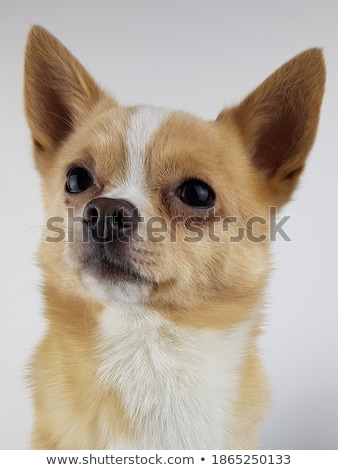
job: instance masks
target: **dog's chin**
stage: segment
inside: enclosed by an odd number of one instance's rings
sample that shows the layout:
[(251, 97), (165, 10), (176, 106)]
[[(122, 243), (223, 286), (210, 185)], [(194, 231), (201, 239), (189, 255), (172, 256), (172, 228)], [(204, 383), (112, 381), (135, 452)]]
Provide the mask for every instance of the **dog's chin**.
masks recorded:
[(151, 292), (152, 282), (135, 270), (131, 269), (130, 267), (126, 268), (119, 266), (102, 266), (102, 264), (98, 266), (86, 266), (82, 271), (82, 278), (85, 286), (96, 300), (109, 304), (117, 302), (128, 303), (139, 303), (145, 300)]

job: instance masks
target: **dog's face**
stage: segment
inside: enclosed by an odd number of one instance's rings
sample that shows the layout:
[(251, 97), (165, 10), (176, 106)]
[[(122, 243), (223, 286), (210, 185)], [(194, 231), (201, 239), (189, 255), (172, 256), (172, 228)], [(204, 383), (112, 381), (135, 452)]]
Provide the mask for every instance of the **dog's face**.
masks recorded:
[(270, 77), (238, 106), (222, 112), (215, 121), (205, 121), (184, 113), (152, 107), (123, 107), (99, 88), (85, 70), (55, 38), (40, 28), (33, 28), (27, 47), (25, 96), (28, 120), (32, 130), (37, 166), (42, 176), (48, 221), (45, 235), (51, 243), (43, 243), (43, 255), (50, 280), (68, 289), (76, 287), (77, 295), (90, 296), (100, 303), (127, 302), (148, 304), (169, 317), (179, 311), (186, 320), (186, 311), (195, 311), (194, 322), (218, 321), (218, 306), (226, 304), (253, 304), (260, 294), (269, 271), (268, 249), (272, 206), (280, 206), (288, 200), (296, 185), (315, 135), (324, 83), (324, 72), (321, 54), (318, 50), (310, 50), (295, 58)]
[[(58, 157), (61, 166), (54, 172), (62, 177), (47, 176), (48, 193), (52, 197), (47, 207), (56, 206), (49, 215), (57, 214), (64, 218), (65, 240), (62, 257), (68, 268), (77, 271), (85, 284), (99, 300), (110, 302), (117, 299), (129, 302), (157, 299), (192, 304), (202, 294), (204, 299), (220, 300), (240, 292), (243, 284), (254, 288), (259, 287), (267, 272), (268, 215), (259, 179), (247, 160), (238, 134), (234, 126), (202, 121), (185, 114), (147, 107), (131, 109), (120, 108), (112, 103), (110, 108), (98, 113), (75, 132), (63, 146)], [(240, 241), (241, 227), (246, 228), (247, 220), (254, 216), (263, 218), (267, 223), (252, 225), (258, 237), (264, 236), (264, 241), (256, 242), (245, 235)]]
[(222, 300), (226, 296), (232, 297), (242, 289), (242, 285), (259, 287), (266, 274), (268, 265), (266, 253), (268, 242), (268, 224), (253, 224), (256, 237), (264, 236), (264, 241), (256, 242), (245, 235), (241, 239), (241, 227), (245, 228), (250, 217), (259, 216), (268, 222), (268, 214), (260, 179), (248, 163), (238, 133), (234, 125), (224, 126), (217, 122), (205, 122), (182, 113), (147, 107), (127, 109), (111, 103), (111, 107), (99, 112), (76, 130), (60, 148), (55, 163), (45, 174), (48, 217), (61, 216), (65, 237), (62, 243), (56, 243), (50, 230), (44, 235), (52, 241), (46, 251), (56, 250), (63, 265), (62, 276), (68, 271), (77, 272), (82, 281), (95, 297), (106, 302), (120, 300), (128, 302), (164, 300), (191, 305), (202, 294), (204, 299)]

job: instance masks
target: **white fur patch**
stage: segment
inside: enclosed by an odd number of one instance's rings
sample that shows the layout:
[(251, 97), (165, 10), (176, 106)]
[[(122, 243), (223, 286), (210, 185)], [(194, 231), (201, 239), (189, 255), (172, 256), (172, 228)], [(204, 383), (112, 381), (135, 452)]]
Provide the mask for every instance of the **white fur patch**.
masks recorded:
[(146, 192), (147, 185), (144, 172), (146, 148), (151, 138), (168, 116), (171, 111), (167, 109), (148, 106), (141, 106), (132, 116), (129, 125), (126, 138), (127, 162), (127, 169), (125, 179), (122, 184), (109, 192), (106, 197), (118, 198), (127, 200), (137, 207), (142, 215), (148, 209), (150, 204)]
[(129, 304), (140, 302), (147, 297), (150, 291), (149, 285), (140, 283), (120, 282), (112, 282), (103, 280), (84, 273), (82, 277), (85, 287), (93, 294), (94, 298), (105, 303), (125, 302), (125, 303)]
[(136, 305), (118, 304), (114, 307), (109, 307), (103, 312), (100, 325), (100, 332), (102, 339), (102, 361), (100, 372), (102, 383), (107, 387), (111, 387), (118, 392), (123, 402), (127, 415), (136, 431), (137, 436), (133, 442), (122, 440), (114, 431), (114, 423), (109, 423), (102, 416), (102, 427), (105, 431), (104, 439), (109, 443), (108, 448), (135, 449), (213, 449), (232, 448), (233, 404), (238, 395), (240, 371), (249, 343), (251, 325), (248, 321), (227, 332), (199, 330), (175, 325), (156, 313)]

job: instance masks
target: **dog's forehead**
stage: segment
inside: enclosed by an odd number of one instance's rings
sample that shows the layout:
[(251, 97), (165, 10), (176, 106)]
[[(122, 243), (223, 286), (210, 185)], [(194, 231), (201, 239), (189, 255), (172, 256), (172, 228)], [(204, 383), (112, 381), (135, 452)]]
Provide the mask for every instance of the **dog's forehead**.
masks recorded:
[[(164, 108), (149, 106), (140, 106), (133, 108), (127, 108), (129, 114), (123, 135), (124, 144), (123, 159), (117, 159), (117, 170), (122, 170), (121, 176), (112, 181), (113, 185), (105, 192), (104, 196), (119, 199), (125, 199), (143, 210), (151, 209), (149, 188), (168, 187), (186, 179), (200, 179), (208, 184), (223, 187), (228, 175), (224, 170), (227, 165), (231, 169), (231, 162), (227, 162), (236, 138), (231, 125), (228, 130), (222, 125), (222, 132), (217, 122), (213, 121), (207, 121), (185, 112)], [(234, 171), (229, 171), (229, 175), (234, 175)]]
[(126, 147), (127, 169), (126, 178), (131, 186), (138, 185), (144, 176), (146, 156), (146, 150), (149, 143), (153, 137), (160, 129), (168, 118), (172, 113), (169, 109), (146, 106), (138, 108), (134, 114), (131, 117), (126, 135)]
[(131, 158), (139, 159), (138, 156), (142, 157), (145, 153), (145, 149), (150, 140), (153, 135), (168, 118), (172, 111), (168, 109), (164, 108), (149, 106), (142, 106), (137, 108), (131, 116), (130, 121), (128, 125), (126, 139), (126, 146), (128, 154)]
[(108, 197), (125, 199), (133, 201), (141, 198), (145, 201), (145, 186), (146, 188), (145, 173), (146, 149), (153, 136), (157, 132), (172, 113), (170, 109), (150, 106), (139, 106), (133, 112), (127, 125), (125, 146), (126, 152), (125, 156), (126, 160), (125, 170), (125, 174), (123, 179), (118, 186), (109, 191)]

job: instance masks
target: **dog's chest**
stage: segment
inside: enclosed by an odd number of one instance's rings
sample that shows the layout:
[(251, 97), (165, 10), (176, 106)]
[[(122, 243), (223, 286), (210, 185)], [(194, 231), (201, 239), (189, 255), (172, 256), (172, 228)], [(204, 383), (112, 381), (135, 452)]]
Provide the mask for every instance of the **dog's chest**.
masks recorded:
[(100, 379), (105, 387), (110, 387), (118, 393), (133, 431), (129, 439), (121, 437), (114, 427), (114, 423), (103, 423), (109, 448), (223, 448), (227, 442), (231, 442), (231, 435), (234, 403), (239, 393), (240, 370), (247, 350), (249, 334), (249, 325), (245, 323), (228, 332), (198, 330), (175, 325), (164, 319), (154, 312), (140, 308), (119, 308), (108, 308), (103, 312), (100, 326), (101, 344), (101, 356)]

